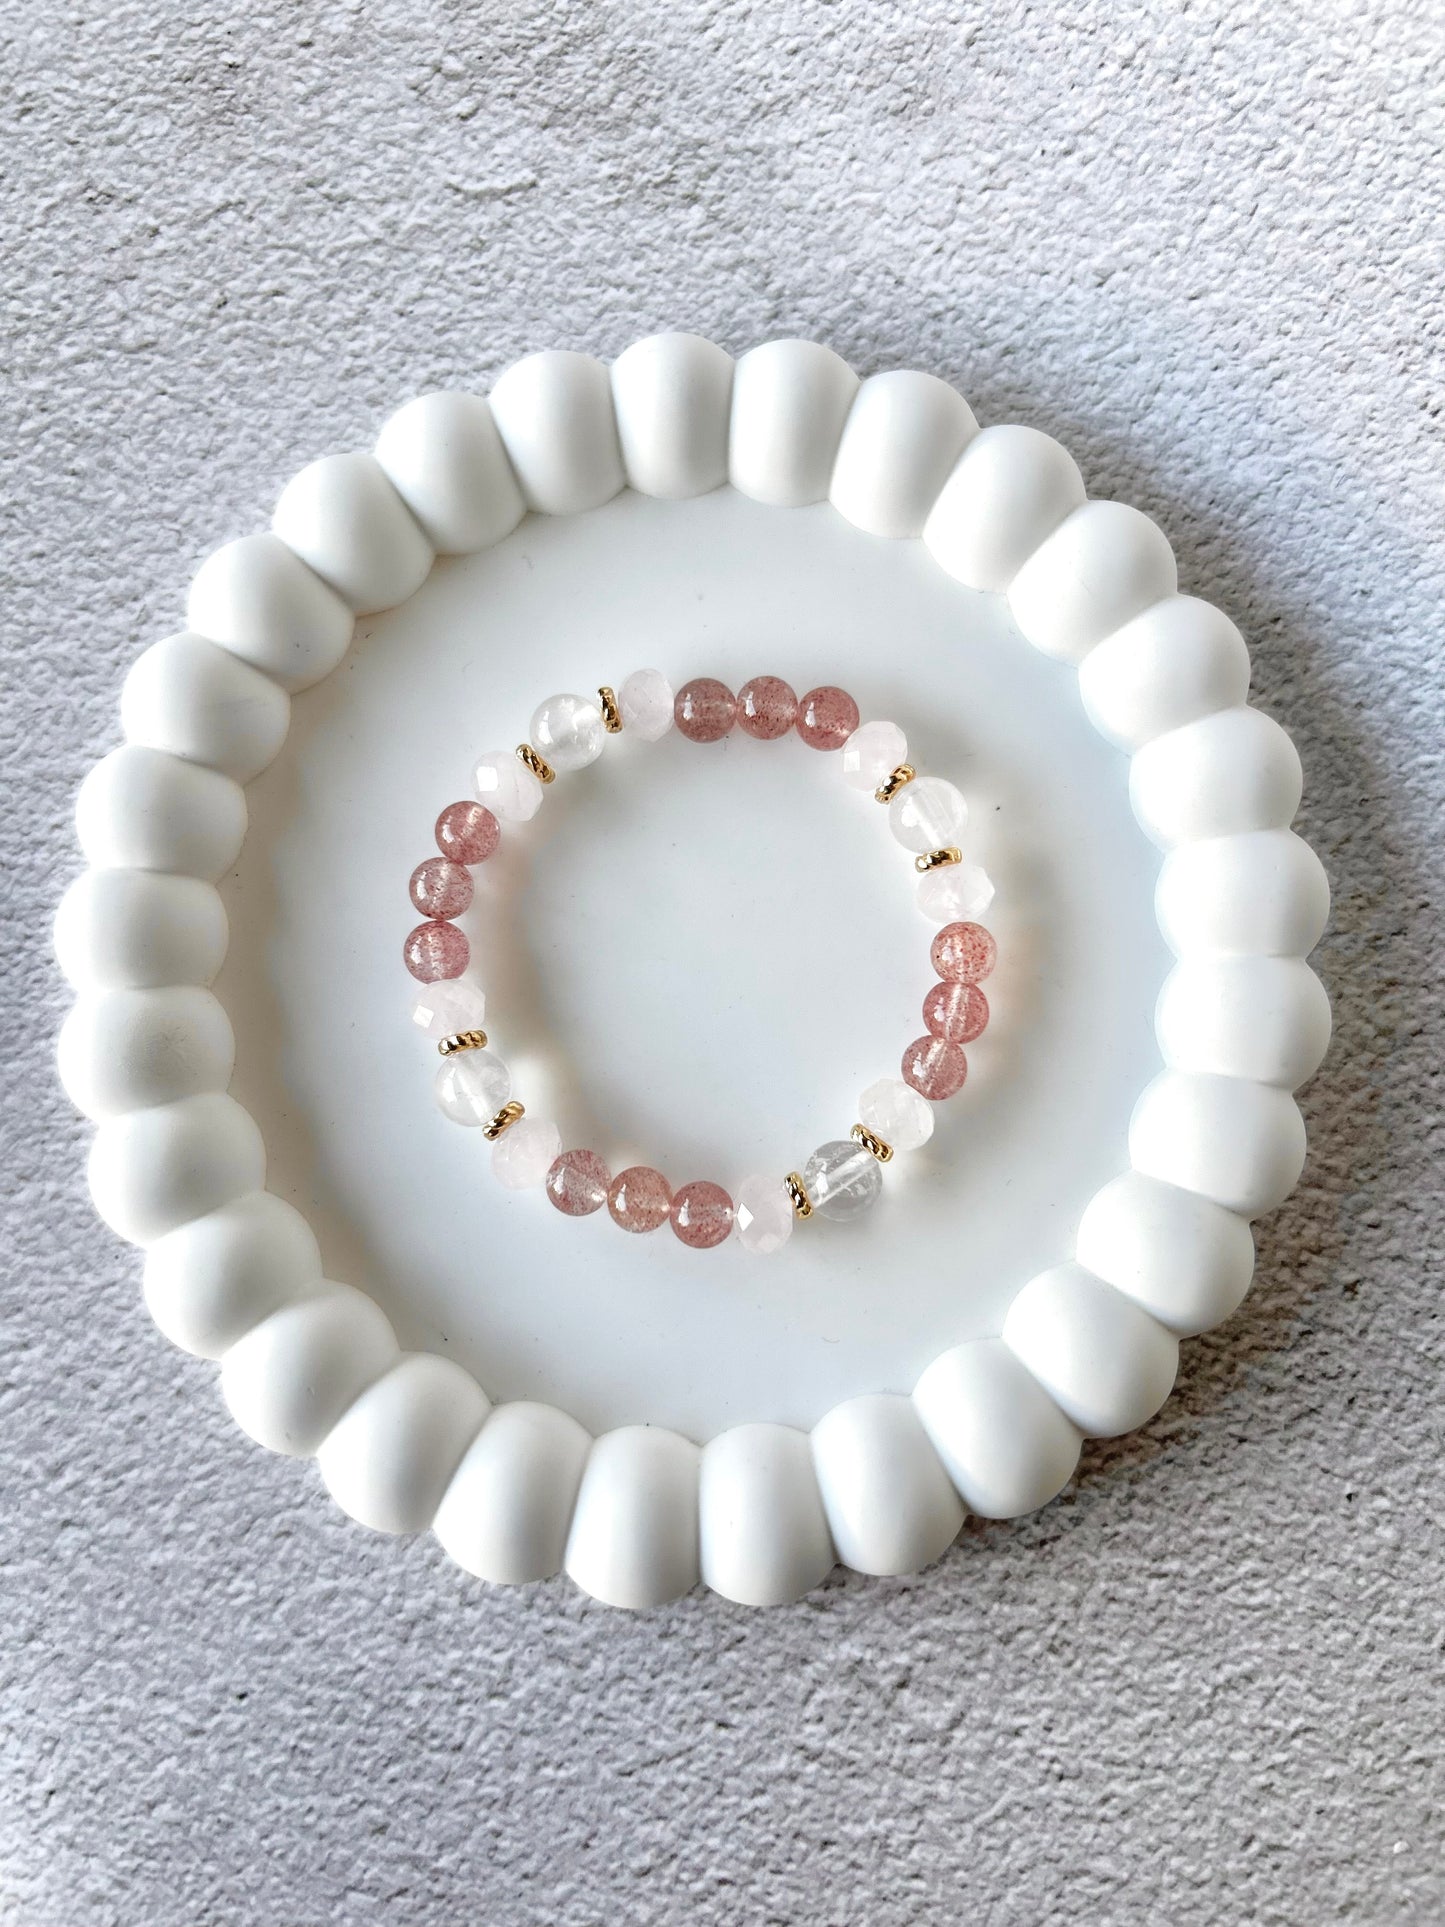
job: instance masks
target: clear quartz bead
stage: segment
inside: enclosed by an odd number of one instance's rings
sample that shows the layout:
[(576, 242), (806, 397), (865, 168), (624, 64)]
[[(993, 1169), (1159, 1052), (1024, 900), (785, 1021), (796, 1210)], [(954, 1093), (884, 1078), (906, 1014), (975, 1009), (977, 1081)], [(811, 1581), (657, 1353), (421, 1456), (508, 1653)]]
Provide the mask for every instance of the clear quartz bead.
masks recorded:
[(861, 725), (847, 740), (839, 756), (844, 780), (852, 787), (865, 792), (874, 793), (907, 758), (907, 739), (901, 728), (889, 721), (871, 721)]
[(531, 743), (557, 771), (569, 772), (588, 766), (600, 756), (605, 740), (605, 730), (601, 710), (597, 702), (575, 694), (558, 694), (549, 698), (539, 706), (532, 717), (530, 735)]
[(959, 863), (928, 872), (918, 881), (917, 896), (919, 907), (929, 919), (942, 925), (961, 920), (968, 921), (980, 919), (991, 905), (995, 894), (994, 884), (985, 871), (977, 865)]
[(618, 692), (618, 702), (625, 729), (631, 730), (645, 741), (657, 741), (673, 727), (675, 693), (666, 678), (656, 669), (641, 669), (628, 676)]
[(935, 777), (918, 777), (900, 789), (889, 804), (890, 827), (895, 838), (906, 848), (919, 854), (954, 845), (961, 834), (967, 819), (967, 807), (963, 794), (949, 781)]
[(518, 1190), (540, 1186), (561, 1150), (561, 1135), (556, 1124), (543, 1118), (524, 1117), (508, 1128), (492, 1145), (491, 1160), (494, 1177), (506, 1188)]
[(852, 1140), (838, 1140), (822, 1144), (808, 1160), (803, 1172), (804, 1185), (815, 1209), (828, 1218), (840, 1221), (852, 1220), (867, 1211), (876, 1201), (882, 1186), (881, 1169), (876, 1159), (863, 1146)]
[(899, 1078), (887, 1077), (877, 1081), (864, 1091), (859, 1102), (859, 1120), (896, 1151), (909, 1151), (921, 1148), (933, 1134), (935, 1120), (932, 1107), (924, 1097)]
[(432, 983), (419, 988), (412, 1004), (412, 1021), (429, 1038), (437, 1040), (449, 1035), (482, 1027), (485, 1013), (485, 996), (482, 988), (464, 977)]
[(513, 751), (494, 750), (483, 753), (475, 766), (474, 783), (479, 800), (499, 819), (517, 822), (531, 820), (540, 806), (543, 794), (541, 782), (520, 760)]
[(442, 1063), (436, 1077), (435, 1089), (438, 1105), (452, 1121), (468, 1127), (488, 1123), (508, 1100), (511, 1086), (510, 1074), (504, 1062), (490, 1051), (479, 1049), (459, 1052)]
[(772, 1255), (782, 1248), (792, 1234), (796, 1215), (790, 1198), (777, 1178), (753, 1174), (743, 1180), (738, 1187), (735, 1202), (735, 1230), (739, 1241), (747, 1251), (756, 1255)]

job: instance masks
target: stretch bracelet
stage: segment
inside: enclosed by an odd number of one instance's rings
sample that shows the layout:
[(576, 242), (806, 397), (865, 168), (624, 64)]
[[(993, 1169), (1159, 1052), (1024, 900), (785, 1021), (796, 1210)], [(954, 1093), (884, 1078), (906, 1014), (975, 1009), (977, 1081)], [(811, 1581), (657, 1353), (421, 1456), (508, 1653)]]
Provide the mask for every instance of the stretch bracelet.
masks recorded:
[[(779, 677), (754, 677), (736, 696), (720, 681), (696, 678), (675, 694), (659, 671), (643, 670), (592, 698), (566, 694), (550, 697), (533, 715), (530, 738), (513, 752), (486, 752), (475, 767), (478, 801), (457, 801), (443, 810), (434, 827), (438, 852), (415, 867), (409, 885), (412, 903), (426, 918), (404, 942), (405, 966), (425, 986), (412, 1017), (439, 1048), (436, 1101), (453, 1122), (478, 1127), (492, 1144), (493, 1173), (509, 1189), (543, 1184), (552, 1203), (567, 1215), (583, 1217), (606, 1206), (616, 1224), (632, 1233), (650, 1232), (667, 1223), (690, 1248), (712, 1249), (734, 1232), (746, 1249), (764, 1255), (781, 1249), (799, 1218), (854, 1219), (875, 1204), (894, 1151), (918, 1149), (933, 1135), (932, 1106), (962, 1090), (968, 1069), (964, 1047), (983, 1034), (990, 1012), (981, 984), (994, 967), (997, 945), (978, 919), (993, 897), (985, 872), (963, 862), (958, 842), (968, 817), (964, 796), (951, 782), (919, 775), (908, 761), (905, 734), (892, 722), (861, 723), (856, 703), (843, 689), (824, 685), (799, 698)], [(674, 728), (694, 743), (719, 742), (735, 728), (764, 741), (795, 733), (812, 749), (839, 752), (844, 780), (886, 806), (893, 835), (915, 857), (920, 908), (942, 926), (932, 941), (931, 960), (938, 979), (922, 1002), (925, 1032), (903, 1052), (900, 1077), (882, 1078), (863, 1092), (850, 1138), (827, 1141), (787, 1177), (748, 1176), (731, 1193), (711, 1180), (693, 1180), (674, 1190), (659, 1169), (634, 1165), (614, 1176), (595, 1149), (563, 1149), (556, 1124), (529, 1116), (512, 1094), (509, 1068), (487, 1046), (485, 992), (466, 975), (471, 948), (456, 922), (473, 901), (472, 868), (490, 859), (501, 841), (502, 823), (530, 821), (558, 773), (581, 769), (600, 757), (608, 735), (627, 729), (652, 742)]]

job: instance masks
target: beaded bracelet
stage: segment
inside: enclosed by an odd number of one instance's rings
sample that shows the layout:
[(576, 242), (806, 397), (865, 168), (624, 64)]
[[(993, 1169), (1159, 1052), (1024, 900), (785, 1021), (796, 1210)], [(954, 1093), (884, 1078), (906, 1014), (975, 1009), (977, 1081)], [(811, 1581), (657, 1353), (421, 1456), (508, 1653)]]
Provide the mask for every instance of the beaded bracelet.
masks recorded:
[[(554, 1206), (569, 1216), (586, 1216), (606, 1204), (615, 1223), (631, 1233), (649, 1232), (669, 1221), (681, 1242), (695, 1249), (713, 1248), (733, 1233), (754, 1254), (775, 1253), (801, 1218), (853, 1219), (876, 1203), (882, 1170), (898, 1150), (919, 1149), (933, 1133), (932, 1105), (961, 1091), (968, 1071), (964, 1047), (982, 1034), (990, 1012), (981, 984), (995, 966), (996, 942), (976, 920), (992, 899), (993, 887), (981, 869), (964, 865), (957, 842), (967, 819), (966, 799), (951, 782), (916, 774), (903, 732), (891, 721), (862, 724), (853, 697), (832, 685), (799, 697), (779, 677), (755, 677), (736, 695), (716, 679), (695, 679), (675, 694), (659, 671), (640, 670), (615, 691), (604, 685), (596, 700), (566, 693), (548, 698), (533, 715), (530, 738), (514, 752), (487, 752), (475, 767), (478, 801), (453, 802), (436, 819), (438, 855), (420, 862), (410, 878), (411, 901), (427, 919), (406, 937), (404, 963), (425, 988), (412, 1018), (439, 1046), (436, 1098), (449, 1119), (483, 1129), (498, 1180), (511, 1189), (543, 1183)], [(464, 975), (470, 956), (468, 940), (454, 922), (473, 901), (471, 868), (489, 859), (501, 840), (501, 821), (530, 821), (558, 772), (581, 769), (599, 758), (607, 736), (627, 727), (647, 741), (656, 741), (674, 726), (692, 742), (718, 742), (736, 727), (763, 741), (795, 732), (813, 749), (838, 752), (845, 781), (887, 806), (892, 833), (915, 857), (920, 908), (942, 926), (930, 948), (938, 979), (922, 1003), (926, 1033), (904, 1051), (900, 1078), (883, 1078), (863, 1092), (850, 1138), (822, 1143), (798, 1173), (743, 1178), (735, 1199), (714, 1181), (694, 1180), (674, 1190), (653, 1166), (632, 1166), (613, 1177), (602, 1156), (590, 1149), (563, 1150), (556, 1124), (529, 1116), (512, 1096), (509, 1068), (487, 1048), (484, 992)]]

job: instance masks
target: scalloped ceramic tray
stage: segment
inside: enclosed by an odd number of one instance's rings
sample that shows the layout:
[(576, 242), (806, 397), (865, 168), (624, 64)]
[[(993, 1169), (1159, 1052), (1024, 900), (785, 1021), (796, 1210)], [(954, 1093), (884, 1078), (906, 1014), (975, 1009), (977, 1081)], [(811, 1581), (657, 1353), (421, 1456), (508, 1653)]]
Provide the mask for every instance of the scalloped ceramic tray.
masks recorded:
[[(1283, 731), (1247, 704), (1248, 657), (1226, 616), (1179, 591), (1166, 538), (1133, 509), (1091, 500), (1068, 454), (1033, 429), (979, 426), (953, 390), (921, 373), (858, 378), (822, 346), (773, 342), (739, 359), (677, 334), (638, 343), (613, 365), (552, 351), (514, 365), (489, 396), (425, 396), (388, 422), (375, 452), (320, 460), (284, 490), (271, 532), (223, 547), (197, 573), (184, 632), (147, 650), (125, 684), (122, 746), (91, 772), (77, 806), (88, 870), (61, 906), (56, 947), (80, 998), (60, 1040), (65, 1086), (98, 1127), (89, 1174), (101, 1215), (145, 1253), (146, 1302), (175, 1343), (214, 1360), (237, 1422), (273, 1450), (315, 1455), (337, 1501), (378, 1530), (434, 1530), (455, 1559), (493, 1583), (568, 1574), (603, 1601), (655, 1605), (699, 1582), (751, 1605), (796, 1598), (840, 1561), (869, 1573), (904, 1573), (940, 1556), (969, 1512), (1007, 1518), (1046, 1502), (1071, 1478), (1082, 1439), (1140, 1425), (1170, 1393), (1180, 1340), (1229, 1316), (1250, 1284), (1253, 1219), (1288, 1194), (1305, 1155), (1294, 1091), (1324, 1055), (1329, 1006), (1306, 963), (1329, 902), (1321, 866), (1291, 829), (1300, 763)], [(479, 1133), (456, 1131), (432, 1102), (433, 1056), (407, 1023), (406, 878), (481, 750), (518, 741), (542, 696), (620, 681), (643, 665), (670, 676), (835, 681), (907, 731), (912, 761), (964, 783), (975, 855), (995, 874), (1001, 958), (967, 1090), (864, 1222), (810, 1225), (774, 1260), (627, 1237), (492, 1183)], [(862, 1086), (894, 1070), (931, 976), (912, 876), (870, 804), (797, 743), (633, 746), (624, 734), (602, 762), (556, 785), (536, 823), (486, 868), (466, 923), (501, 1049), (574, 1142), (653, 1148), (676, 1174), (793, 1168), (819, 1138), (847, 1133)]]

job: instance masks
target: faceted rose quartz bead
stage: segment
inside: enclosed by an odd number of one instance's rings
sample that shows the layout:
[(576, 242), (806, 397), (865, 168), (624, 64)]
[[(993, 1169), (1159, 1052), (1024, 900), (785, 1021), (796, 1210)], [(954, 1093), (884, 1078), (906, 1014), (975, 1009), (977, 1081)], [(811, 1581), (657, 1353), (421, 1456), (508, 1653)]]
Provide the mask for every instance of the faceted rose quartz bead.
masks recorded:
[(760, 740), (778, 740), (793, 728), (797, 717), (798, 703), (792, 687), (777, 677), (763, 676), (754, 678), (744, 684), (738, 695), (737, 724), (747, 735)]
[(673, 1228), (678, 1238), (692, 1249), (714, 1248), (727, 1238), (733, 1226), (734, 1208), (730, 1196), (722, 1187), (710, 1181), (693, 1181), (681, 1187), (674, 1195), (670, 1215)]
[(470, 905), (473, 895), (472, 880), (467, 868), (444, 857), (433, 857), (421, 862), (411, 874), (409, 889), (413, 905), (423, 915), (433, 919), (448, 920), (461, 915)]
[(448, 806), (438, 817), (435, 828), (435, 839), (442, 855), (461, 865), (476, 865), (486, 860), (495, 852), (500, 840), (500, 825), (491, 811), (478, 802), (458, 801)]
[(446, 1036), (482, 1027), (485, 1013), (485, 995), (480, 987), (465, 979), (439, 980), (416, 995), (412, 1008), (412, 1021), (427, 1037), (438, 1040)]
[(984, 915), (992, 903), (995, 893), (994, 884), (980, 866), (959, 863), (948, 865), (928, 872), (920, 878), (917, 890), (917, 901), (922, 912), (933, 921), (940, 924), (976, 919)]
[(672, 1190), (663, 1174), (652, 1167), (634, 1166), (623, 1171), (612, 1182), (607, 1195), (608, 1209), (615, 1223), (628, 1232), (639, 1233), (654, 1231), (669, 1219), (672, 1201)]
[(855, 730), (844, 745), (840, 756), (840, 765), (844, 780), (853, 788), (869, 793), (875, 792), (907, 758), (907, 741), (902, 729), (890, 721), (869, 721)]
[(630, 674), (618, 690), (618, 702), (625, 729), (634, 732), (645, 741), (658, 741), (674, 726), (674, 692), (666, 678), (656, 669), (643, 669)]
[(923, 1007), (924, 1026), (932, 1035), (950, 1043), (962, 1045), (973, 1041), (982, 1034), (989, 1020), (989, 1006), (984, 992), (975, 983), (944, 981), (933, 986), (925, 996)]
[(760, 1175), (743, 1178), (738, 1187), (735, 1209), (737, 1236), (744, 1249), (756, 1255), (772, 1255), (782, 1248), (792, 1234), (796, 1216), (790, 1197), (776, 1178)]
[(513, 1124), (492, 1144), (491, 1159), (493, 1175), (504, 1188), (519, 1190), (542, 1184), (560, 1151), (560, 1133), (555, 1123), (541, 1118), (523, 1117)]
[(519, 822), (530, 820), (540, 807), (543, 797), (543, 787), (538, 777), (511, 751), (493, 750), (484, 753), (478, 760), (474, 772), (474, 783), (481, 802), (499, 819)]
[(610, 1182), (609, 1168), (597, 1153), (588, 1149), (575, 1149), (561, 1153), (553, 1162), (546, 1175), (546, 1189), (551, 1202), (566, 1215), (576, 1216), (588, 1215), (600, 1209), (607, 1199)]
[(913, 1042), (903, 1054), (902, 1073), (904, 1080), (930, 1102), (935, 1103), (953, 1096), (964, 1084), (967, 1073), (967, 1062), (963, 1048), (933, 1036), (926, 1036)]
[(922, 1147), (933, 1135), (935, 1122), (931, 1106), (919, 1093), (900, 1079), (891, 1077), (878, 1080), (864, 1091), (859, 1101), (859, 1120), (896, 1151), (911, 1151)]
[(860, 717), (857, 705), (847, 692), (835, 686), (822, 686), (805, 694), (799, 702), (796, 726), (799, 736), (812, 748), (825, 751), (840, 749), (858, 728)]
[(930, 954), (935, 971), (942, 979), (963, 983), (976, 983), (986, 978), (994, 967), (998, 950), (994, 938), (983, 926), (972, 922), (956, 922), (940, 930), (933, 941)]
[(452, 1122), (469, 1127), (487, 1124), (508, 1100), (511, 1088), (510, 1074), (507, 1065), (489, 1050), (476, 1049), (457, 1053), (440, 1064), (435, 1081), (435, 1095), (439, 1106)]
[(692, 742), (709, 743), (723, 739), (735, 726), (738, 702), (726, 685), (714, 679), (702, 678), (686, 683), (674, 699), (674, 719), (679, 732)]
[(421, 983), (434, 983), (438, 980), (459, 977), (468, 965), (470, 953), (467, 938), (454, 924), (442, 921), (428, 921), (416, 927), (407, 937), (404, 947), (404, 961), (411, 974)]

